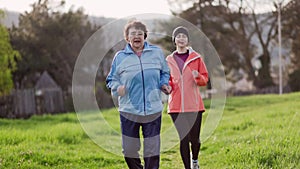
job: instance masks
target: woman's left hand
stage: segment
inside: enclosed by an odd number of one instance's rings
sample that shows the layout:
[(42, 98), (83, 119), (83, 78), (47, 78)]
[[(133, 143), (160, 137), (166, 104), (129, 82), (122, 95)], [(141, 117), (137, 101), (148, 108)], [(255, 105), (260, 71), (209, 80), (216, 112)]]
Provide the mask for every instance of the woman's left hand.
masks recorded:
[(167, 95), (171, 93), (172, 91), (172, 87), (171, 86), (163, 85), (161, 88), (162, 91)]

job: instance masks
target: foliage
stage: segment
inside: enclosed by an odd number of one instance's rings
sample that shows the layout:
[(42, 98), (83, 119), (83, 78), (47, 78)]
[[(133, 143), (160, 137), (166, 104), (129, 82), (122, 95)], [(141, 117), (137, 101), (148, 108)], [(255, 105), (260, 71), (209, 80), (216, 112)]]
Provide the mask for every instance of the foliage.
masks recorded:
[[(20, 53), (13, 49), (10, 43), (10, 40), (8, 30), (2, 25), (0, 25), (0, 96), (5, 95), (9, 93), (13, 87), (13, 82), (12, 73), (17, 70), (16, 61), (20, 59)], [(0, 9), (0, 14), (2, 15), (3, 13)], [(1, 15), (0, 18), (1, 20)]]
[(60, 12), (59, 8), (63, 7), (64, 1), (56, 7), (52, 7), (49, 0), (40, 0), (32, 5), (32, 9), (30, 12), (26, 12), (19, 17), (19, 27), (14, 26), (10, 31), (11, 40), (14, 47), (19, 50), (23, 57), (22, 61), (18, 62), (18, 70), (14, 75), (15, 82), (19, 84), (20, 88), (33, 87), (38, 75), (47, 70), (51, 76), (52, 75), (58, 84), (64, 88), (66, 88), (71, 85), (71, 81), (75, 62), (80, 50), (90, 35), (96, 31), (96, 27), (91, 25), (87, 17), (84, 13), (83, 9), (79, 9), (75, 11), (71, 9), (65, 13)]
[[(256, 95), (245, 97), (232, 97), (228, 98), (224, 111), (222, 120), (212, 136), (207, 141), (202, 143), (200, 158), (200, 165), (202, 169), (237, 168), (259, 168), (263, 169), (276, 168), (299, 168), (300, 154), (299, 125), (300, 121), (299, 114), (300, 105), (299, 101), (300, 93), (290, 93), (292, 94), (274, 95)], [(0, 168), (103, 168), (107, 169), (126, 168), (124, 158), (106, 151), (92, 142), (81, 127), (75, 113), (69, 113), (69, 114), (34, 116), (27, 120), (16, 120), (0, 119)], [(161, 169), (179, 169), (183, 167), (179, 151), (179, 144), (167, 151), (161, 153)], [(102, 111), (106, 121), (108, 123), (119, 132), (119, 115), (116, 108)], [(163, 113), (162, 132), (172, 124), (170, 118), (166, 113)], [(209, 113), (208, 109), (204, 117)], [(205, 102), (210, 102), (210, 100), (205, 100)]]

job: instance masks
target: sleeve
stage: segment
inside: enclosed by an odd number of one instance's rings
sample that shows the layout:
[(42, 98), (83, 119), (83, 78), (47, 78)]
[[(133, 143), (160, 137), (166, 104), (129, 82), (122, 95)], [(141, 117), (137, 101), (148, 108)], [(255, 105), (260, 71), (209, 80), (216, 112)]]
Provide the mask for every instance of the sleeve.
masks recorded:
[(112, 96), (116, 96), (117, 98), (118, 94), (117, 89), (121, 84), (120, 80), (120, 76), (117, 73), (116, 66), (117, 68), (117, 61), (116, 56), (118, 55), (116, 55), (113, 60), (110, 71), (107, 77), (106, 78), (106, 87), (111, 90), (111, 92)]
[(207, 69), (205, 64), (202, 59), (203, 58), (199, 58), (198, 71), (199, 72), (198, 77), (197, 77), (194, 79), (197, 85), (200, 86), (206, 86), (209, 78)]
[(162, 66), (160, 72), (160, 87), (164, 85), (168, 85), (167, 86), (169, 85), (170, 75), (170, 71), (166, 60), (164, 56), (162, 51), (160, 52), (161, 54), (161, 60), (162, 60), (161, 62)]
[(169, 84), (171, 87), (173, 92), (174, 88), (175, 90), (175, 85), (174, 84), (172, 75), (170, 75)]

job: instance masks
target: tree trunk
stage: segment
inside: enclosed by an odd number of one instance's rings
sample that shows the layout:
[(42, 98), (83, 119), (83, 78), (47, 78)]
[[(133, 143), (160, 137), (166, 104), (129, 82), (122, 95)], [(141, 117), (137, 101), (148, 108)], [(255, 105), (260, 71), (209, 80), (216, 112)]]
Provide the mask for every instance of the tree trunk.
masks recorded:
[(259, 68), (258, 74), (255, 79), (254, 81), (254, 85), (258, 88), (263, 88), (267, 87), (272, 86), (274, 85), (273, 80), (270, 74), (270, 58), (269, 54), (264, 53), (264, 54), (259, 57), (259, 61), (260, 60), (262, 65), (263, 65), (260, 70)]

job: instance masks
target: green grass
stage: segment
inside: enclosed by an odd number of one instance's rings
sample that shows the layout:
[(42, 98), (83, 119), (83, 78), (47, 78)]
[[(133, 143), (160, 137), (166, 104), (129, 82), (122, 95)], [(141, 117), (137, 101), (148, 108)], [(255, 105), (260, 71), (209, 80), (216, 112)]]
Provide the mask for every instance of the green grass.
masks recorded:
[[(233, 97), (227, 98), (226, 104), (222, 119), (211, 137), (202, 144), (200, 158), (201, 169), (295, 169), (300, 168), (300, 132), (299, 128), (300, 120), (300, 93), (291, 93), (293, 94), (275, 95), (259, 95), (243, 97)], [(89, 168), (120, 169), (127, 168), (122, 156), (110, 152), (97, 145), (82, 128), (75, 113), (69, 113), (67, 114), (34, 116), (26, 120), (22, 120), (0, 119), (0, 168), (30, 168), (34, 169), (45, 168), (68, 168), (76, 169)], [(110, 141), (110, 136), (114, 136), (113, 132), (119, 132), (119, 119), (117, 109), (103, 110), (102, 115), (111, 128), (110, 130), (106, 129), (102, 129), (96, 132), (104, 140)], [(161, 169), (182, 169), (183, 167), (180, 156), (178, 145), (161, 153)], [(162, 134), (172, 125), (170, 118), (167, 114), (163, 114)], [(89, 117), (87, 116), (86, 121), (97, 121), (93, 116)], [(94, 122), (91, 127), (98, 128), (102, 128)], [(170, 139), (176, 140), (175, 136), (170, 134)], [(108, 136), (103, 138), (109, 132)], [(209, 100), (205, 102), (208, 104)]]

